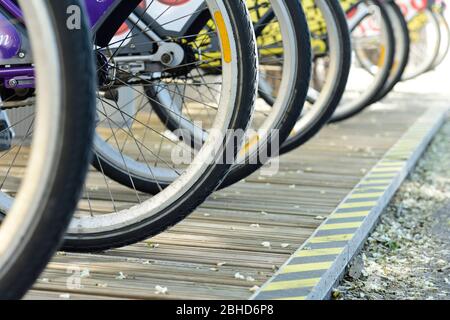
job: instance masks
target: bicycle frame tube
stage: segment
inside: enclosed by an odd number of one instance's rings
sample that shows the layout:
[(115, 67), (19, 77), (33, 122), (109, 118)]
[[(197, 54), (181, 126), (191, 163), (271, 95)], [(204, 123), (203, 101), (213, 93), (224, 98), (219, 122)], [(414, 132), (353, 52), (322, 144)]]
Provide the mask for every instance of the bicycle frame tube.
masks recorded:
[[(34, 88), (34, 82), (33, 80), (34, 74), (30, 59), (24, 59), (24, 53), (28, 50), (21, 51), (24, 45), (28, 43), (26, 32), (18, 32), (19, 27), (25, 30), (23, 22), (22, 12), (14, 0), (0, 0), (0, 79), (4, 84), (6, 88)], [(143, 11), (139, 9), (139, 5), (143, 0), (83, 0), (83, 1), (94, 38), (95, 44), (100, 47), (106, 47), (119, 28), (134, 11), (139, 20), (143, 20), (148, 25), (152, 25), (155, 29), (155, 34), (160, 34), (162, 39), (169, 35), (156, 23)], [(193, 18), (186, 25), (188, 26), (195, 25), (195, 19)], [(8, 17), (20, 23), (13, 25), (8, 19)], [(5, 39), (8, 39), (8, 46), (5, 45)], [(198, 12), (195, 18), (201, 15)]]
[(96, 2), (98, 1), (93, 2), (88, 0), (85, 0), (84, 3), (85, 3), (86, 9), (91, 25), (92, 26), (96, 25), (97, 22), (102, 19), (103, 16), (107, 15), (108, 12), (115, 6), (116, 6), (119, 1), (115, 0), (105, 0), (101, 2)]
[(13, 2), (10, 0), (0, 0), (0, 7), (2, 7), (7, 11), (11, 13), (15, 18), (21, 21), (23, 21), (23, 17), (22, 12), (18, 6)]
[[(24, 61), (22, 49), (28, 41), (25, 34), (21, 33), (18, 29), (20, 28), (24, 29), (22, 11), (14, 1), (10, 0), (0, 0), (0, 80), (6, 88), (34, 88), (34, 70), (29, 61)], [(102, 1), (92, 0), (84, 0), (85, 7), (93, 33), (96, 35), (96, 44), (101, 45), (107, 45), (109, 40), (114, 34), (113, 30), (117, 30), (120, 26), (139, 4), (142, 0), (106, 0)], [(17, 25), (12, 23), (8, 20), (7, 16), (16, 20)]]
[(116, 31), (134, 10), (140, 4), (142, 0), (104, 0), (102, 3), (95, 0), (84, 0), (86, 10), (91, 26), (93, 34), (95, 34), (95, 44), (101, 47), (104, 47), (108, 45), (110, 40), (114, 35)]
[[(111, 14), (116, 10), (123, 9), (122, 4), (126, 2), (131, 4), (134, 9), (142, 0), (105, 0), (101, 1), (91, 0), (84, 0), (84, 4), (88, 15), (91, 26), (94, 30), (100, 21), (104, 20), (107, 16)], [(8, 12), (15, 18), (23, 22), (23, 17), (21, 9), (11, 0), (0, 0), (0, 7), (1, 7)]]

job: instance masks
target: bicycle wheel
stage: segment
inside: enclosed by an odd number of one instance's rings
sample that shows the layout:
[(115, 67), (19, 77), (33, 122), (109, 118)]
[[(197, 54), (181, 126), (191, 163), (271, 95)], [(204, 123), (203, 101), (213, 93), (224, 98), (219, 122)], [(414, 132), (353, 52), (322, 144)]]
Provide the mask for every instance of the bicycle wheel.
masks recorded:
[(439, 53), (440, 45), (440, 28), (438, 20), (431, 10), (427, 8), (413, 17), (412, 20), (408, 21), (408, 27), (410, 31), (411, 44), (410, 47), (410, 56), (408, 64), (402, 78), (403, 81), (409, 80), (413, 79), (426, 72), (431, 68)]
[(304, 0), (302, 3), (307, 16), (314, 51), (313, 66), (313, 75), (307, 101), (301, 116), (295, 125), (290, 135), (281, 146), (280, 155), (288, 152), (304, 144), (316, 134), (330, 119), (341, 99), (347, 83), (351, 62), (351, 47), (350, 36), (345, 15), (338, 1), (325, 0), (309, 1)]
[[(260, 60), (260, 77), (259, 96), (262, 98), (257, 101), (256, 109), (244, 147), (234, 165), (221, 186), (222, 188), (241, 180), (255, 171), (272, 156), (278, 154), (279, 143), (285, 139), (300, 113), (305, 99), (310, 70), (310, 47), (308, 41), (308, 30), (303, 12), (297, 2), (287, 1), (273, 1), (273, 6), (269, 0), (248, 0), (247, 4), (256, 30)], [(201, 137), (197, 138), (193, 127), (188, 125), (181, 115), (182, 109), (181, 102), (167, 102), (167, 96), (160, 94), (155, 97), (156, 102), (150, 101), (155, 112), (170, 130), (190, 129), (189, 139), (201, 142)], [(147, 182), (134, 184), (140, 191), (149, 192), (155, 192), (155, 181), (149, 180)], [(119, 182), (129, 185), (131, 181), (129, 177)], [(122, 168), (123, 176), (128, 174), (126, 168)], [(154, 89), (148, 87), (148, 96)], [(174, 108), (166, 108), (169, 104)]]
[(394, 1), (390, 1), (384, 3), (394, 31), (395, 41), (395, 52), (394, 63), (389, 76), (382, 90), (381, 90), (373, 101), (374, 103), (382, 99), (391, 92), (391, 91), (401, 79), (409, 60), (410, 42), (408, 26), (399, 6)]
[[(130, 16), (131, 25), (123, 25), (107, 47), (99, 48), (96, 52), (100, 62), (97, 133), (94, 140), (95, 164), (100, 171), (90, 174), (83, 198), (68, 229), (64, 249), (76, 251), (97, 251), (134, 243), (156, 234), (175, 224), (187, 216), (216, 189), (233, 163), (242, 138), (228, 133), (244, 132), (249, 122), (257, 88), (257, 68), (256, 46), (251, 21), (244, 3), (238, 0), (187, 1), (186, 6), (150, 1), (134, 17)], [(175, 136), (157, 116), (149, 100), (170, 109), (173, 101), (182, 100), (181, 104), (186, 106), (184, 113), (178, 113), (185, 129)], [(155, 187), (154, 196), (140, 193), (141, 184), (152, 180)], [(110, 177), (131, 186), (130, 190), (111, 180)], [(218, 50), (213, 52), (207, 49), (216, 45)], [(194, 141), (188, 140), (194, 131)], [(201, 125), (193, 120), (203, 120)], [(145, 17), (147, 11), (153, 16)]]
[[(240, 152), (235, 164), (219, 188), (225, 188), (244, 179), (259, 169), (272, 158), (278, 156), (280, 146), (288, 137), (301, 113), (306, 99), (311, 71), (311, 54), (310, 35), (304, 11), (298, 1), (278, 0), (247, 0), (247, 4), (253, 20), (258, 44), (260, 77), (259, 78), (259, 97), (256, 110), (260, 112), (254, 116), (251, 126), (251, 132), (247, 134), (248, 139)], [(277, 52), (277, 48), (282, 48), (282, 52)]]
[[(344, 8), (347, 14), (351, 32), (351, 37), (353, 52), (353, 60), (347, 85), (346, 90), (340, 103), (330, 121), (331, 122), (341, 121), (353, 116), (362, 111), (373, 102), (373, 100), (383, 87), (389, 77), (394, 62), (395, 48), (395, 44), (392, 25), (389, 19), (388, 13), (380, 1), (375, 0), (373, 1), (364, 1), (350, 2), (350, 7), (346, 1)], [(372, 66), (370, 70), (366, 66)]]
[[(21, 52), (19, 66), (25, 70), (33, 70), (32, 76), (13, 78), (8, 82), (11, 88), (1, 87), (2, 100), (1, 105), (2, 120), (11, 118), (10, 124), (2, 127), (1, 176), (0, 209), (3, 214), (7, 214), (0, 226), (0, 299), (16, 299), (21, 297), (40, 274), (58, 246), (78, 200), (90, 157), (90, 143), (93, 131), (95, 100), (94, 81), (95, 77), (89, 33), (84, 21), (79, 29), (69, 30), (66, 24), (68, 7), (81, 5), (75, 0), (46, 1), (42, 0), (27, 1), (19, 0), (23, 15), (23, 21), (7, 14), (2, 10), (2, 27), (16, 40), (20, 39), (20, 45), (7, 55), (2, 50), (1, 68), (7, 64), (11, 75), (16, 71), (11, 65), (11, 61), (18, 61), (16, 56)], [(29, 116), (18, 119), (20, 115), (19, 108), (30, 108)]]
[(434, 14), (439, 23), (440, 29), (440, 47), (438, 55), (434, 62), (432, 68), (430, 69), (434, 69), (438, 67), (444, 60), (447, 56), (448, 52), (450, 48), (450, 28), (447, 21), (442, 12), (438, 12)]
[[(288, 135), (300, 113), (305, 100), (311, 68), (311, 50), (308, 40), (309, 34), (305, 16), (298, 2), (292, 1), (247, 0), (246, 2), (254, 25), (257, 40), (259, 56), (259, 96), (252, 121), (246, 136), (245, 143), (239, 154), (235, 164), (219, 187), (224, 188), (241, 180), (253, 173), (271, 158), (278, 154), (280, 143), (284, 141)], [(168, 129), (173, 131), (179, 130), (182, 125), (177, 114), (183, 110), (181, 106), (177, 107), (178, 112), (171, 112), (166, 108), (161, 107), (161, 103), (155, 103), (153, 107), (163, 122), (168, 124)], [(191, 136), (196, 135), (192, 131)]]

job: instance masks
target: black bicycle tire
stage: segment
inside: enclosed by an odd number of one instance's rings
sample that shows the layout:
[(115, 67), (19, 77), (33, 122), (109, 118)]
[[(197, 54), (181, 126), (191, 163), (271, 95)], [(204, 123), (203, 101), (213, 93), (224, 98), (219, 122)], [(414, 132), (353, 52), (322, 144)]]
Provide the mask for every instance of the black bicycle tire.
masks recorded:
[(407, 66), (404, 73), (403, 73), (401, 81), (406, 81), (415, 79), (420, 76), (430, 71), (431, 70), (435, 60), (438, 56), (440, 47), (440, 37), (441, 39), (439, 23), (434, 13), (430, 8), (426, 8), (425, 11), (429, 13), (434, 25), (437, 26), (436, 30), (437, 38), (436, 38), (438, 43), (437, 43), (435, 51), (433, 52), (433, 56), (430, 60), (426, 66), (422, 67), (422, 69), (411, 74), (408, 73), (408, 64)]
[[(310, 47), (306, 44), (310, 44), (310, 34), (305, 14), (299, 2), (287, 0), (279, 0), (285, 2), (293, 19), (292, 20), (295, 24), (297, 44), (305, 44), (296, 46), (298, 49), (299, 63), (296, 79), (296, 84), (292, 87), (296, 88), (288, 109), (283, 116), (283, 118), (277, 126), (277, 136), (272, 138), (278, 139), (279, 147), (287, 139), (301, 113), (305, 102), (311, 75), (311, 69), (312, 51)], [(233, 166), (225, 179), (218, 188), (222, 189), (234, 184), (249, 176), (262, 167), (264, 163), (260, 161), (256, 163), (237, 164)], [(279, 155), (280, 150), (272, 150), (271, 138), (268, 138), (268, 142), (263, 147), (274, 152), (273, 156)]]
[[(224, 178), (231, 165), (227, 163), (219, 164), (215, 163), (210, 165), (209, 169), (197, 183), (182, 195), (173, 203), (158, 214), (131, 225), (109, 232), (102, 232), (86, 235), (66, 235), (64, 246), (65, 251), (84, 252), (100, 251), (112, 248), (120, 247), (140, 241), (160, 233), (181, 221), (194, 211), (218, 186)], [(229, 129), (246, 129), (250, 121), (253, 106), (256, 98), (257, 68), (256, 46), (251, 24), (248, 18), (246, 6), (242, 0), (229, 0), (223, 2), (230, 14), (233, 34), (240, 39), (238, 49), (238, 75), (240, 82), (237, 105)], [(224, 141), (227, 145), (223, 148), (236, 148), (234, 142)]]
[(435, 14), (440, 18), (437, 19), (444, 23), (443, 24), (443, 30), (445, 30), (446, 35), (442, 35), (442, 29), (440, 35), (442, 40), (442, 36), (446, 36), (448, 40), (447, 39), (447, 44), (444, 50), (441, 52), (439, 54), (436, 58), (431, 69), (435, 69), (444, 61), (447, 56), (450, 49), (450, 27), (444, 15), (440, 12)]
[(303, 130), (287, 138), (282, 145), (280, 149), (280, 154), (284, 154), (293, 150), (308, 142), (312, 138), (326, 125), (336, 109), (344, 93), (348, 78), (351, 64), (351, 41), (345, 14), (340, 6), (339, 2), (331, 0), (327, 0), (330, 10), (333, 15), (336, 22), (335, 28), (336, 27), (340, 35), (341, 53), (342, 61), (340, 61), (340, 71), (332, 90), (333, 92), (332, 97), (317, 118), (312, 122)]
[[(299, 2), (287, 0), (277, 0), (284, 2), (288, 9), (288, 13), (292, 15), (292, 20), (298, 31), (295, 36), (298, 44), (305, 44), (297, 46), (299, 59), (298, 73), (295, 79), (296, 83), (291, 86), (296, 89), (292, 92), (292, 96), (286, 111), (280, 119), (276, 126), (276, 136), (268, 134), (267, 141), (264, 146), (268, 151), (272, 149), (272, 140), (278, 139), (279, 146), (288, 137), (300, 114), (306, 98), (311, 70), (311, 52), (309, 38), (309, 31), (304, 13)], [(146, 179), (134, 176), (128, 172), (119, 168), (111, 166), (105, 159), (95, 157), (94, 166), (102, 170), (110, 178), (121, 184), (140, 191), (152, 194), (158, 193), (161, 187), (167, 187), (167, 183), (160, 181), (154, 181), (153, 177)], [(219, 189), (224, 188), (241, 180), (248, 176), (260, 168), (264, 163), (256, 160), (232, 166), (226, 177), (220, 185)], [(168, 129), (174, 131), (178, 129), (178, 118), (173, 116), (174, 114), (161, 107), (157, 103), (153, 105), (153, 110), (158, 116)], [(274, 152), (278, 152), (278, 150), (271, 150)]]
[(91, 145), (94, 129), (95, 103), (95, 72), (89, 28), (85, 22), (79, 29), (69, 30), (66, 25), (67, 17), (67, 7), (75, 5), (80, 6), (80, 2), (76, 0), (60, 0), (58, 1), (48, 1), (50, 13), (54, 22), (60, 53), (63, 58), (61, 83), (63, 87), (61, 101), (65, 107), (61, 113), (61, 118), (54, 121), (61, 121), (61, 129), (59, 133), (61, 141), (60, 160), (54, 169), (56, 173), (52, 184), (47, 186), (48, 190), (47, 201), (41, 204), (39, 220), (33, 233), (20, 256), (3, 278), (0, 279), (0, 299), (20, 299), (37, 278), (60, 245), (63, 236), (78, 202), (81, 193), (91, 156)]
[(366, 98), (362, 100), (357, 104), (356, 103), (353, 107), (346, 110), (342, 109), (338, 106), (335, 112), (332, 116), (329, 122), (332, 123), (343, 121), (356, 115), (363, 111), (372, 104), (374, 98), (380, 91), (384, 85), (390, 74), (390, 71), (394, 62), (395, 48), (395, 40), (393, 34), (393, 29), (386, 11), (381, 1), (377, 0), (371, 0), (372, 4), (373, 3), (379, 8), (381, 17), (386, 27), (387, 45), (390, 49), (386, 55), (386, 63), (384, 67), (380, 72), (380, 78), (378, 79), (379, 83), (372, 88), (372, 92), (368, 94)]
[[(397, 22), (401, 24), (397, 25), (400, 29), (401, 37), (401, 41), (396, 40), (396, 56), (399, 51), (404, 53), (398, 59), (398, 66), (394, 72), (391, 72), (391, 75), (386, 82), (385, 86), (381, 89), (377, 96), (374, 98), (373, 103), (381, 100), (387, 96), (401, 80), (409, 60), (409, 54), (410, 40), (407, 22), (406, 21), (399, 6), (394, 1), (390, 1), (384, 3), (393, 13), (397, 18)], [(403, 50), (398, 49), (402, 46)]]

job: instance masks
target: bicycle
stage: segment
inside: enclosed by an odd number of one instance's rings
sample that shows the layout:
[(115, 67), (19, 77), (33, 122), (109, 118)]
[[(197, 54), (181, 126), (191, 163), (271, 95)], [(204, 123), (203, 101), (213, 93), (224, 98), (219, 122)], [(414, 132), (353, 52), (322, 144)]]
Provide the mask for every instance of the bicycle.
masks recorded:
[(447, 55), (450, 48), (450, 28), (448, 24), (447, 20), (444, 15), (447, 8), (445, 1), (435, 1), (432, 7), (433, 13), (437, 19), (440, 27), (440, 47), (438, 55), (433, 63), (431, 69), (435, 69), (443, 62)]
[[(258, 93), (259, 97), (248, 135), (244, 145), (241, 149), (234, 164), (219, 188), (221, 189), (231, 185), (245, 178), (257, 170), (271, 158), (278, 154), (279, 145), (286, 139), (301, 111), (304, 103), (309, 81), (311, 65), (309, 35), (306, 19), (298, 3), (290, 1), (247, 0), (246, 3), (250, 13), (255, 30), (259, 55), (259, 68), (260, 72)], [(178, 112), (170, 112), (159, 105), (154, 105), (155, 110), (163, 122), (167, 122), (168, 128), (172, 131), (179, 130), (181, 125), (178, 120)], [(215, 52), (217, 48), (211, 47), (210, 51)]]
[[(2, 133), (1, 155), (2, 163), (0, 202), (1, 211), (7, 215), (0, 214), (0, 299), (19, 299), (36, 279), (60, 244), (62, 237), (77, 203), (89, 162), (94, 120), (94, 87), (95, 71), (87, 24), (81, 18), (76, 28), (69, 29), (67, 25), (69, 8), (81, 14), (80, 1), (72, 0), (48, 1), (43, 0), (25, 1), (14, 1), (5, 0), (0, 2), (0, 17), (2, 25), (2, 32), (0, 76), (2, 80), (0, 88), (1, 97)], [(24, 137), (14, 136), (18, 122), (8, 122), (7, 114), (15, 108), (33, 105), (33, 113), (27, 118), (26, 131)], [(13, 167), (15, 160), (20, 162), (19, 170)], [(79, 95), (77, 90), (82, 90), (83, 94)]]
[(411, 40), (409, 34), (408, 25), (399, 6), (393, 1), (386, 1), (384, 4), (392, 24), (395, 40), (395, 51), (394, 62), (389, 77), (384, 86), (373, 100), (373, 104), (381, 100), (388, 95), (401, 80), (409, 61)]
[(288, 137), (281, 146), (280, 154), (286, 153), (304, 144), (316, 135), (329, 120), (337, 108), (344, 93), (350, 71), (352, 50), (349, 30), (344, 11), (338, 1), (322, 0), (313, 1), (303, 0), (302, 4), (306, 13), (311, 34), (311, 39), (313, 50), (313, 75), (304, 109), (299, 119)]
[[(99, 170), (89, 175), (96, 183), (95, 189), (86, 188), (65, 238), (64, 249), (70, 251), (98, 251), (137, 242), (160, 232), (182, 220), (207, 198), (223, 180), (238, 153), (245, 131), (249, 124), (257, 88), (257, 69), (256, 44), (250, 17), (243, 1), (210, 0), (206, 1), (192, 0), (181, 4), (152, 1), (129, 4), (125, 13), (122, 9), (120, 23), (105, 25), (103, 30), (111, 36), (107, 41), (97, 42), (96, 54), (99, 60), (98, 77), (101, 81), (98, 89), (97, 128), (94, 143), (94, 166)], [(180, 130), (171, 132), (169, 121), (162, 121), (156, 106), (175, 116)], [(134, 191), (124, 198), (119, 191), (128, 188)], [(210, 50), (214, 46), (218, 51)]]
[(426, 0), (420, 1), (402, 0), (398, 2), (408, 23), (408, 28), (410, 32), (411, 43), (410, 48), (410, 59), (402, 78), (403, 81), (409, 80), (413, 79), (426, 72), (432, 67), (439, 54), (441, 37), (441, 31), (438, 20), (433, 11), (430, 3)]
[[(351, 30), (354, 59), (345, 93), (340, 104), (331, 118), (330, 122), (335, 122), (347, 119), (355, 115), (364, 110), (367, 106), (371, 105), (388, 80), (394, 62), (395, 52), (395, 43), (393, 27), (386, 9), (382, 2), (378, 1), (351, 1), (340, 1), (346, 12), (350, 30)], [(367, 66), (371, 66), (369, 73)]]
[[(175, 41), (152, 41), (146, 49), (145, 63), (161, 68), (154, 71), (155, 81), (161, 81), (169, 74), (184, 74), (186, 60), (199, 58), (205, 64), (220, 64), (212, 67), (223, 76), (221, 99), (213, 109), (216, 114), (212, 125), (218, 130), (205, 137), (204, 143), (196, 149), (186, 148), (175, 143), (171, 145), (187, 151), (193, 156), (192, 164), (188, 166), (180, 165), (180, 170), (174, 170), (170, 167), (162, 168), (157, 174), (176, 178), (176, 184), (169, 183), (172, 187), (162, 188), (159, 180), (154, 180), (160, 191), (158, 195), (146, 202), (146, 206), (138, 209), (145, 212), (135, 220), (129, 213), (122, 213), (130, 219), (130, 228), (141, 226), (146, 214), (149, 220), (166, 215), (168, 219), (163, 219), (164, 227), (174, 224), (188, 214), (212, 192), (224, 177), (231, 164), (220, 162), (221, 158), (226, 156), (234, 158), (242, 138), (226, 136), (227, 131), (246, 130), (253, 108), (257, 88), (256, 49), (253, 31), (248, 12), (242, 1), (207, 0), (189, 2), (197, 7), (182, 11), (183, 17), (207, 22), (212, 20), (217, 27), (215, 40), (219, 42), (221, 56), (209, 57), (200, 50), (196, 52), (189, 51), (181, 58), (179, 54), (185, 43), (175, 43)], [(128, 119), (130, 115), (126, 110), (117, 110), (117, 104), (121, 96), (116, 91), (123, 85), (121, 81), (146, 83), (152, 79), (140, 77), (139, 70), (142, 65), (138, 64), (129, 65), (126, 56), (132, 55), (134, 50), (141, 48), (142, 44), (137, 41), (125, 49), (130, 50), (121, 59), (115, 60), (110, 57), (121, 45), (130, 43), (127, 30), (115, 44), (110, 42), (128, 17), (142, 9), (141, 1), (129, 0), (109, 0), (101, 2), (84, 1), (93, 33), (94, 51), (97, 69), (97, 101), (101, 101), (97, 106), (96, 125), (105, 124), (110, 130), (111, 136), (102, 136), (102, 130), (97, 130), (94, 140), (94, 151), (102, 142), (106, 147), (103, 154), (95, 153), (94, 162), (103, 172), (114, 169), (117, 152), (107, 145), (107, 141), (117, 136), (118, 130), (125, 139), (124, 129), (129, 124)], [(90, 223), (90, 216), (83, 215), (83, 199), (69, 227), (64, 247), (69, 249), (75, 245), (79, 250), (82, 239), (86, 250), (91, 250), (92, 230), (98, 235), (105, 231)], [(196, 45), (201, 49), (208, 46), (207, 40), (212, 38), (198, 32), (192, 32), (196, 39), (182, 39), (196, 41)], [(149, 176), (149, 169), (142, 166), (132, 168)], [(115, 240), (132, 242), (136, 240), (127, 236), (127, 240), (119, 237)], [(167, 93), (169, 88), (161, 86), (158, 93)], [(79, 97), (84, 95), (84, 86), (80, 86)], [(77, 144), (90, 145), (87, 141), (78, 140)], [(152, 224), (151, 229), (156, 232), (160, 226)], [(10, 208), (6, 205), (2, 210), (5, 214)], [(119, 245), (112, 242), (108, 240), (107, 246)], [(114, 112), (119, 116), (115, 119), (110, 119)], [(105, 156), (102, 160), (114, 160), (110, 162), (100, 161), (100, 156)], [(153, 36), (150, 28), (143, 29)], [(112, 223), (122, 224), (116, 218)], [(140, 232), (137, 236), (142, 237), (147, 234)], [(142, 119), (136, 122), (143, 126)], [(170, 36), (175, 38), (176, 30)], [(103, 219), (98, 215), (96, 221)], [(166, 6), (173, 9), (178, 6)], [(17, 191), (13, 187), (12, 194)], [(159, 216), (154, 216), (155, 210)]]

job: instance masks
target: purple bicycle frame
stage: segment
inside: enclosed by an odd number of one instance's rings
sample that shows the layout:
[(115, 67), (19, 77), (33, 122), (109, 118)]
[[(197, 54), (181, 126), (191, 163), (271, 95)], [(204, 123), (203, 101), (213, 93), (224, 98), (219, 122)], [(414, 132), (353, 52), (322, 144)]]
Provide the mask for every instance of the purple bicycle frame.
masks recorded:
[[(114, 34), (113, 30), (117, 30), (120, 25), (142, 0), (83, 0), (85, 8), (92, 31), (100, 39), (104, 39), (103, 44), (106, 45), (108, 41)], [(34, 70), (30, 65), (24, 66), (12, 66), (6, 67), (1, 64), (1, 59), (5, 61), (19, 55), (23, 40), (20, 33), (16, 28), (4, 15), (0, 13), (0, 79), (7, 88), (34, 88), (34, 81), (27, 81), (22, 85), (17, 85), (17, 81), (13, 81), (19, 78), (30, 79), (34, 79)], [(23, 17), (21, 9), (11, 0), (0, 0), (0, 8), (2, 9), (19, 22), (23, 22)], [(106, 25), (110, 27), (102, 27)]]

